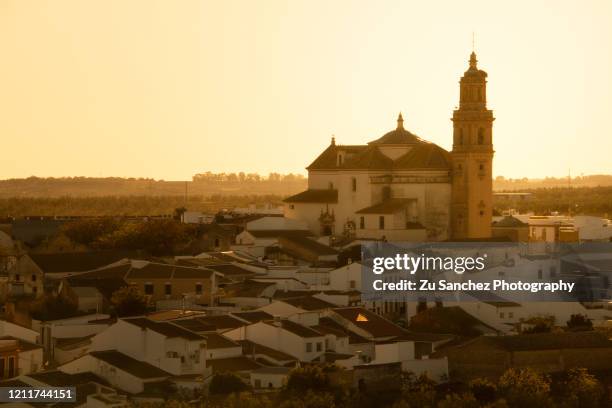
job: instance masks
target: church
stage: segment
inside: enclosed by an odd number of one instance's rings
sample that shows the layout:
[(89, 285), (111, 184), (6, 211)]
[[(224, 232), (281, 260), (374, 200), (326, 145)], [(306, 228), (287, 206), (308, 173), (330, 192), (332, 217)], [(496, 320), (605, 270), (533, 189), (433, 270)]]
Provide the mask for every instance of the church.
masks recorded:
[(395, 129), (364, 145), (340, 145), (332, 137), (330, 145), (308, 166), (308, 189), (284, 200), (284, 217), (306, 222), (311, 232), (318, 236), (344, 236), (362, 239), (421, 242), (426, 241), (485, 239), (491, 237), (492, 207), (492, 163), (494, 151), (492, 141), (493, 112), (487, 108), (486, 99), (487, 73), (478, 68), (476, 54), (472, 52), (468, 67), (460, 81), (460, 102), (452, 117), (453, 129), (453, 146), (450, 152), (435, 144), (425, 140), (405, 129), (401, 112)]

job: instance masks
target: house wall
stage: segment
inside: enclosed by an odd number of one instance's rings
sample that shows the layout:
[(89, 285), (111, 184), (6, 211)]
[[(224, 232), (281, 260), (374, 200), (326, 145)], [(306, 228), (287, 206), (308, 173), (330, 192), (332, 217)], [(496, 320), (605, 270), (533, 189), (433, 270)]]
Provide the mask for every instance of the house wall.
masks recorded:
[[(78, 359), (58, 367), (60, 371), (72, 374), (87, 372), (91, 372), (106, 380), (112, 386), (134, 394), (142, 392), (144, 388), (145, 381), (129, 373), (112, 366), (90, 355), (86, 355)], [(147, 381), (154, 381), (164, 379), (160, 378), (158, 379), (148, 379)]]
[(43, 355), (43, 349), (41, 348), (25, 351), (20, 351), (18, 361), (19, 371), (19, 375), (25, 375), (37, 372), (42, 370), (44, 362)]
[[(128, 281), (129, 285), (134, 286), (143, 294), (145, 294), (145, 285), (149, 283), (153, 285), (153, 293), (150, 297), (150, 301), (154, 303), (159, 300), (174, 299), (182, 299), (183, 294), (188, 294), (203, 303), (213, 304), (213, 284), (212, 279), (200, 277), (199, 278), (173, 279), (130, 278)], [(202, 284), (202, 295), (196, 295), (196, 284)], [(165, 288), (167, 283), (171, 285), (171, 291), (170, 295), (166, 295)]]
[(288, 376), (287, 374), (280, 374), (262, 373), (250, 372), (250, 383), (252, 387), (256, 389), (260, 388), (264, 389), (269, 388), (279, 388), (283, 387), (286, 383)]
[(242, 346), (237, 346), (235, 347), (219, 348), (211, 349), (207, 349), (207, 359), (217, 359), (234, 357), (238, 357), (242, 355)]
[(30, 329), (8, 322), (9, 321), (0, 320), (0, 337), (9, 336), (13, 337), (27, 341), (31, 343), (36, 343), (39, 338), (39, 333), (34, 330)]
[(44, 273), (32, 259), (27, 255), (19, 257), (15, 264), (8, 271), (8, 294), (13, 295), (30, 294), (39, 297), (44, 294), (43, 285), (44, 277)]
[[(324, 353), (324, 348), (325, 340), (324, 336), (309, 338), (303, 338), (279, 327), (260, 322), (254, 324), (235, 329), (223, 334), (234, 340), (241, 340), (246, 339), (265, 346), (282, 351), (302, 361), (311, 361)], [(306, 343), (312, 343), (312, 351), (307, 353), (306, 349)], [(322, 343), (321, 351), (316, 351), (316, 342)]]

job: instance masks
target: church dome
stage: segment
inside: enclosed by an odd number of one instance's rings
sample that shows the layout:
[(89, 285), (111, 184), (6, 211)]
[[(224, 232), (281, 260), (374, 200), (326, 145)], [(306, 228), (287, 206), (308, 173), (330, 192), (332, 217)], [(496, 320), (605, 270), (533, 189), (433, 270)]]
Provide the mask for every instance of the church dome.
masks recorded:
[(378, 139), (375, 140), (368, 143), (370, 145), (397, 145), (414, 144), (423, 143), (423, 140), (414, 134), (404, 129), (403, 124), (403, 118), (400, 112), (397, 122), (397, 128), (394, 130), (387, 133)]

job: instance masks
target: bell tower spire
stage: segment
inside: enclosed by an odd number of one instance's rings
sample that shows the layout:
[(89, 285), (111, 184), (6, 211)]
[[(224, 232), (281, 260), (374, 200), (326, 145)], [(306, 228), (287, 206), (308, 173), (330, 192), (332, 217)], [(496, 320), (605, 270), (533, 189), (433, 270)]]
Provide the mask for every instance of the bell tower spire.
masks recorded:
[(493, 112), (487, 108), (486, 93), (487, 75), (485, 71), (478, 69), (476, 53), (472, 51), (469, 61), (469, 65), (460, 81), (460, 97), (459, 108), (453, 112), (453, 148), (451, 155), (453, 168), (452, 173), (452, 202), (451, 206), (452, 226), (452, 235), (454, 239), (477, 238), (487, 238), (491, 236), (492, 209), (492, 165), (494, 152), (492, 138)]

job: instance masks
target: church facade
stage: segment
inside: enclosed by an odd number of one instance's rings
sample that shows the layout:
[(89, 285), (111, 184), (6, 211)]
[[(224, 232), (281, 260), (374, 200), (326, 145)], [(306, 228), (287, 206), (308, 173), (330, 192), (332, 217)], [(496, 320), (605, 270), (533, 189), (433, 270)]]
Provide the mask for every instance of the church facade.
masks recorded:
[(320, 236), (348, 236), (357, 238), (397, 241), (435, 241), (453, 239), (483, 239), (491, 237), (492, 205), (492, 168), (493, 154), (492, 133), (493, 113), (486, 106), (486, 72), (478, 69), (476, 55), (472, 52), (468, 69), (461, 78), (459, 108), (453, 112), (453, 147), (451, 152), (421, 138), (405, 129), (402, 114), (398, 116), (396, 128), (365, 145), (339, 145), (333, 137), (330, 144), (308, 167), (308, 189), (284, 200), (284, 217), (305, 221), (313, 234)]

